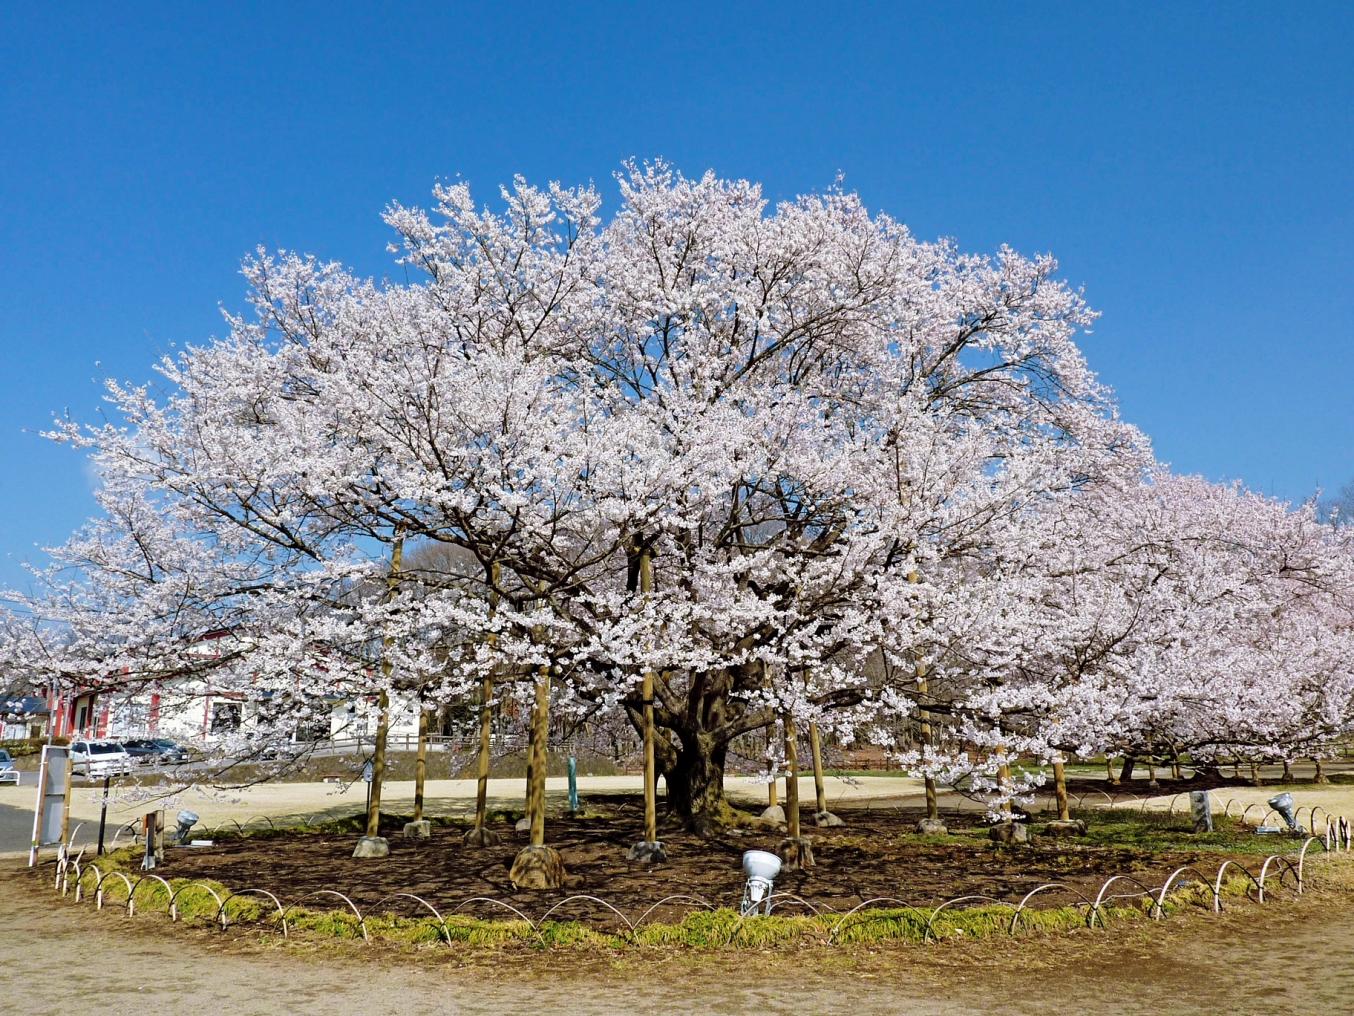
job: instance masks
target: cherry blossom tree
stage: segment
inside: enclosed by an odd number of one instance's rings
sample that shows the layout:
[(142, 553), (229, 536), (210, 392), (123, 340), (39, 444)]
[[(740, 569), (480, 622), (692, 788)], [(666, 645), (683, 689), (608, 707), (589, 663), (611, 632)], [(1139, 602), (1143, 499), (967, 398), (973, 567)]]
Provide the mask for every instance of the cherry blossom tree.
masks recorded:
[[(912, 770), (943, 780), (965, 775), (998, 802), (1020, 790), (1005, 772), (1018, 754), (1051, 760), (1100, 750), (1222, 752), (1244, 743), (1270, 750), (1345, 730), (1348, 702), (1331, 686), (1332, 632), (1345, 639), (1345, 545), (1313, 516), (1156, 470), (1144, 438), (1122, 421), (1076, 344), (1095, 316), (1047, 257), (966, 254), (950, 241), (927, 242), (838, 189), (771, 206), (755, 184), (631, 163), (619, 174), (620, 206), (604, 223), (596, 190), (513, 182), (493, 209), (476, 205), (466, 184), (438, 186), (432, 211), (395, 205), (385, 212), (410, 282), (376, 282), (304, 255), (258, 253), (245, 264), (250, 309), (227, 318), (227, 335), (162, 361), (163, 390), (110, 384), (114, 422), (94, 429), (63, 422), (55, 435), (95, 454), (106, 485), (104, 518), (63, 548), (14, 644), (47, 673), (113, 682), (172, 681), (193, 666), (281, 711), (338, 691), (367, 700), (415, 691), (422, 709), (447, 700), (519, 694), (534, 710), (530, 805), (533, 845), (544, 843), (544, 731), (549, 709), (581, 716), (624, 712), (646, 736), (672, 812), (701, 832), (733, 819), (721, 786), (731, 744), (780, 724), (887, 743)], [(405, 540), (452, 548), (466, 566), (454, 575), (389, 583), (391, 551)], [(1228, 702), (1220, 720), (1190, 698), (1202, 667)], [(208, 663), (183, 648), (222, 630), (232, 637)]]

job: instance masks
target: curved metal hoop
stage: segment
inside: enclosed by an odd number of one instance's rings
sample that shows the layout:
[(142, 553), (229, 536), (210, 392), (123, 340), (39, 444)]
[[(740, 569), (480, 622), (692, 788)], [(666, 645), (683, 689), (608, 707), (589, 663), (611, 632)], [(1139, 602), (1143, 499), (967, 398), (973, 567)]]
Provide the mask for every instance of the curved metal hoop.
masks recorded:
[[(1139, 887), (1143, 892), (1115, 896), (1110, 898), (1133, 898), (1143, 896), (1151, 897), (1154, 891), (1135, 877), (1127, 874), (1118, 874), (1110, 877), (1102, 886), (1093, 904), (1088, 917), (1088, 927), (1094, 927), (1095, 920), (1099, 920), (1102, 928), (1106, 926), (1101, 908), (1106, 898), (1106, 890), (1117, 881), (1127, 881)], [(1154, 900), (1151, 913), (1155, 913), (1156, 905)]]
[(797, 904), (808, 910), (815, 916), (819, 916), (825, 910), (835, 914), (834, 909), (827, 905), (816, 905), (795, 894), (784, 892), (773, 892), (767, 899), (767, 914), (773, 913), (778, 905), (772, 901), (779, 899), (784, 901), (781, 905), (792, 905)]
[(414, 900), (430, 912), (438, 923), (440, 928), (441, 936), (450, 947), (452, 944), (451, 935), (445, 920), (437, 909), (423, 898), (411, 893), (403, 892), (398, 892), (385, 897), (376, 903), (368, 907), (368, 913), (379, 912), (376, 910), (391, 899), (404, 898)]
[(634, 923), (634, 927), (637, 931), (655, 910), (663, 906), (679, 901), (690, 903), (709, 911), (717, 909), (711, 904), (702, 898), (683, 894), (675, 894), (662, 899), (648, 907)]
[(923, 942), (929, 942), (932, 937), (932, 930), (935, 919), (941, 912), (955, 904), (971, 901), (983, 901), (992, 905), (1003, 906), (1015, 910), (1014, 904), (984, 895), (967, 895), (947, 900), (932, 911), (926, 925), (923, 937)]
[[(247, 888), (230, 892), (221, 900), (215, 919), (220, 923), (223, 932), (229, 925), (229, 918), (225, 910), (226, 905), (231, 899), (242, 896), (264, 896), (272, 901), (278, 912), (279, 916), (283, 916), (284, 912), (279, 900), (275, 895), (267, 890), (259, 888)], [(282, 923), (283, 937), (287, 938), (287, 929), (284, 919)]]
[(108, 849), (111, 851), (117, 849), (119, 838), (126, 832), (131, 831), (133, 838), (133, 844), (137, 843), (140, 838), (138, 822), (129, 822), (119, 826), (115, 831), (110, 845)]
[(127, 903), (129, 916), (134, 915), (134, 900), (136, 892), (142, 884), (148, 881), (157, 881), (166, 889), (168, 897), (173, 897), (173, 889), (167, 881), (159, 876), (148, 872), (141, 875), (132, 886)]
[(1081, 897), (1082, 905), (1093, 907), (1092, 903), (1080, 890), (1066, 884), (1053, 882), (1042, 884), (1031, 890), (1022, 898), (1015, 910), (1008, 928), (1008, 934), (1014, 935), (1016, 931), (1020, 918), (1031, 898), (1044, 891), (1055, 889), (1061, 889), (1070, 891)]
[(1297, 892), (1302, 894), (1302, 878), (1292, 860), (1280, 855), (1269, 855), (1265, 860), (1261, 868), (1258, 880), (1259, 892), (1259, 901), (1264, 903), (1264, 891), (1265, 881), (1271, 865), (1276, 863), (1279, 873), (1279, 884), (1283, 885), (1283, 876), (1285, 872), (1291, 872), (1298, 883)]
[(1104, 791), (1096, 789), (1092, 789), (1082, 793), (1077, 798), (1077, 807), (1080, 809), (1084, 808), (1086, 798), (1092, 794), (1098, 794), (1104, 797), (1108, 801), (1111, 808), (1113, 808), (1115, 797)]
[(1219, 912), (1223, 909), (1221, 902), (1221, 886), (1224, 874), (1229, 867), (1234, 867), (1246, 875), (1259, 891), (1259, 900), (1263, 903), (1263, 887), (1251, 872), (1237, 861), (1229, 859), (1221, 863), (1214, 886), (1214, 895), (1217, 902)]
[(343, 900), (357, 918), (364, 941), (369, 942), (369, 937), (364, 917), (349, 897), (334, 890), (319, 890), (306, 894), (290, 904), (282, 914), (281, 921), (285, 937), (287, 933), (286, 916), (301, 903), (309, 899), (324, 895), (333, 896)]
[(536, 928), (536, 922), (514, 906), (497, 899), (488, 897), (473, 897), (459, 903), (450, 913), (456, 913), (466, 907), (476, 903), (487, 903), (507, 910), (531, 927), (534, 932)]
[[(1156, 900), (1155, 919), (1160, 920), (1164, 915), (1164, 903), (1167, 895), (1172, 885), (1180, 875), (1186, 872), (1191, 872), (1202, 880), (1204, 885), (1208, 885), (1208, 877), (1196, 868), (1190, 865), (1184, 865), (1172, 872), (1163, 885)], [(1213, 896), (1213, 909), (1215, 913), (1220, 911), (1220, 902), (1218, 894), (1214, 889)]]
[(132, 884), (125, 874), (120, 871), (113, 870), (102, 874), (99, 878), (95, 886), (95, 901), (96, 909), (102, 910), (103, 906), (103, 899), (104, 895), (103, 884), (110, 876), (117, 876), (122, 880), (127, 890), (129, 903), (131, 899)]
[[(906, 910), (916, 914), (919, 919), (928, 918), (928, 914), (903, 900), (893, 897), (879, 897), (866, 900), (844, 913), (838, 921), (829, 932), (828, 941), (835, 942), (837, 936), (841, 929), (846, 926), (852, 917), (860, 911), (880, 903), (886, 903), (897, 904), (896, 909)], [(867, 924), (871, 921), (887, 919), (882, 915), (877, 916), (868, 916), (855, 923)]]
[(74, 866), (77, 872), (75, 883), (75, 902), (81, 902), (84, 896), (83, 883), (87, 874), (93, 872), (96, 876), (96, 891), (103, 878), (103, 873), (93, 861), (82, 867), (76, 862)]
[(199, 881), (182, 884), (171, 894), (168, 910), (172, 921), (178, 921), (178, 899), (188, 889), (196, 888), (207, 891), (217, 903), (219, 908), (222, 902), (221, 896), (207, 883)]
[(551, 906), (539, 919), (535, 924), (537, 930), (557, 911), (569, 904), (578, 901), (583, 901), (598, 904), (617, 916), (624, 924), (628, 933), (633, 935), (634, 927), (628, 918), (612, 904), (598, 897), (586, 894), (576, 894), (567, 897)]
[(1304, 875), (1306, 854), (1313, 844), (1320, 845), (1323, 852), (1329, 852), (1329, 848), (1323, 839), (1313, 836), (1308, 836), (1304, 841), (1298, 855), (1297, 869), (1298, 887), (1299, 894), (1303, 892), (1305, 885)]

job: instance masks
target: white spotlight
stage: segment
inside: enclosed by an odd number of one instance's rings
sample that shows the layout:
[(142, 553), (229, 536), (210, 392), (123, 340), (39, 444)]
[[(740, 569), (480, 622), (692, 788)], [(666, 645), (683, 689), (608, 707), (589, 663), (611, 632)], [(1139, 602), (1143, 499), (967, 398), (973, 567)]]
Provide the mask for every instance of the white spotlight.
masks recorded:
[(770, 913), (770, 897), (775, 877), (779, 874), (782, 864), (778, 856), (770, 852), (758, 850), (749, 850), (744, 853), (742, 861), (743, 872), (747, 878), (740, 910), (743, 917), (756, 913), (765, 902), (765, 913)]

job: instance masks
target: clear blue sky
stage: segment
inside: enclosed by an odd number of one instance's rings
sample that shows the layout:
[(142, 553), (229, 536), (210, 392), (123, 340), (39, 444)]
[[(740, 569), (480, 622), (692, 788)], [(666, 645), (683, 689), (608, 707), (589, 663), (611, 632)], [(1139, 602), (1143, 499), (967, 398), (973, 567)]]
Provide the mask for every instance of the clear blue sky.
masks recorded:
[(378, 275), (393, 271), (379, 214), (387, 201), (424, 202), (435, 178), (465, 177), (485, 196), (510, 175), (605, 183), (622, 158), (664, 156), (684, 169), (758, 178), (773, 198), (830, 185), (839, 169), (872, 207), (890, 212), (926, 238), (949, 234), (969, 249), (1051, 250), (1104, 316), (1086, 345), (1092, 364), (1119, 393), (1125, 416), (1150, 432), (1160, 455), (1177, 467), (1295, 498), (1354, 479), (1350, 380), (1354, 366), (1354, 115), (1354, 4), (998, 4), (858, 6), (843, 4), (443, 4), (253, 4), (3, 5), (0, 17), (0, 585), (22, 580), (17, 562), (63, 537), (93, 508), (80, 458), (35, 436), (57, 410), (90, 419), (98, 409), (98, 376), (146, 379), (150, 362), (177, 343), (202, 341), (221, 330), (217, 305), (240, 306), (239, 258), (259, 243), (314, 252)]

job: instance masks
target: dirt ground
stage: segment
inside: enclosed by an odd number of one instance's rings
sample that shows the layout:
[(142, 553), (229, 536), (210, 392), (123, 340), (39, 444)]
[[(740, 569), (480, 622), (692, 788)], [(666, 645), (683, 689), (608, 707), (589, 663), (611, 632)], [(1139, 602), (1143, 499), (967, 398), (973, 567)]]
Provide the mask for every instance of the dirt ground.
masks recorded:
[(782, 1013), (923, 1014), (1088, 1012), (1110, 1016), (1133, 1014), (1257, 1014), (1277, 1012), (1349, 1012), (1354, 989), (1354, 909), (1347, 894), (1311, 895), (1300, 901), (1233, 907), (1220, 916), (1196, 911), (1165, 922), (1124, 926), (1122, 930), (936, 946), (915, 945), (785, 956), (764, 952), (679, 954), (664, 962), (567, 953), (514, 954), (510, 970), (492, 953), (409, 952), (364, 945), (263, 944), (253, 938), (141, 915), (133, 918), (60, 899), (9, 860), (0, 869), (0, 924), (5, 942), (2, 1011), (43, 1016), (79, 1016), (127, 1011), (211, 1012), (214, 1016), (259, 1016), (364, 1012), (476, 1014), (547, 1011), (572, 1014), (651, 1013)]
[[(265, 889), (287, 902), (320, 890), (339, 890), (364, 909), (400, 892), (418, 894), (442, 910), (477, 896), (491, 896), (536, 916), (572, 895), (593, 894), (634, 918), (671, 893), (690, 894), (718, 905), (735, 906), (742, 889), (741, 856), (746, 849), (775, 850), (783, 835), (773, 830), (735, 830), (712, 841), (670, 828), (661, 832), (670, 861), (650, 869), (626, 864), (625, 852), (642, 827), (642, 805), (637, 799), (611, 799), (604, 814), (591, 818), (559, 818), (550, 822), (549, 843), (559, 851), (570, 877), (564, 889), (552, 892), (518, 891), (508, 879), (509, 866), (526, 839), (504, 821), (496, 825), (504, 840), (497, 848), (477, 849), (461, 846), (458, 826), (440, 827), (428, 843), (403, 840), (397, 819), (382, 827), (392, 853), (380, 863), (351, 858), (355, 833), (307, 833), (220, 841), (215, 847), (197, 850), (170, 849), (158, 873), (167, 878), (209, 878), (235, 889)], [(1093, 896), (1109, 875), (1138, 871), (1147, 883), (1160, 883), (1174, 868), (1198, 861), (1204, 854), (1188, 851), (1146, 852), (1119, 848), (1074, 846), (1037, 836), (1028, 847), (992, 850), (974, 815), (950, 820), (951, 831), (972, 830), (976, 836), (952, 836), (947, 843), (918, 839), (913, 830), (921, 809), (842, 810), (847, 826), (827, 829), (809, 828), (817, 863), (811, 871), (785, 872), (776, 881), (776, 891), (801, 897), (814, 907), (842, 912), (875, 897), (895, 897), (920, 907), (962, 895), (978, 894), (1015, 902), (1040, 883), (1059, 882), (1071, 888), (1040, 894), (1038, 905), (1054, 906)], [(620, 921), (607, 909), (579, 901), (558, 914), (611, 928)], [(650, 919), (679, 921), (691, 908), (675, 904), (653, 912)], [(1206, 861), (1214, 869), (1224, 858), (1213, 852)], [(503, 916), (486, 903), (482, 916)], [(805, 906), (786, 900), (785, 913)]]

